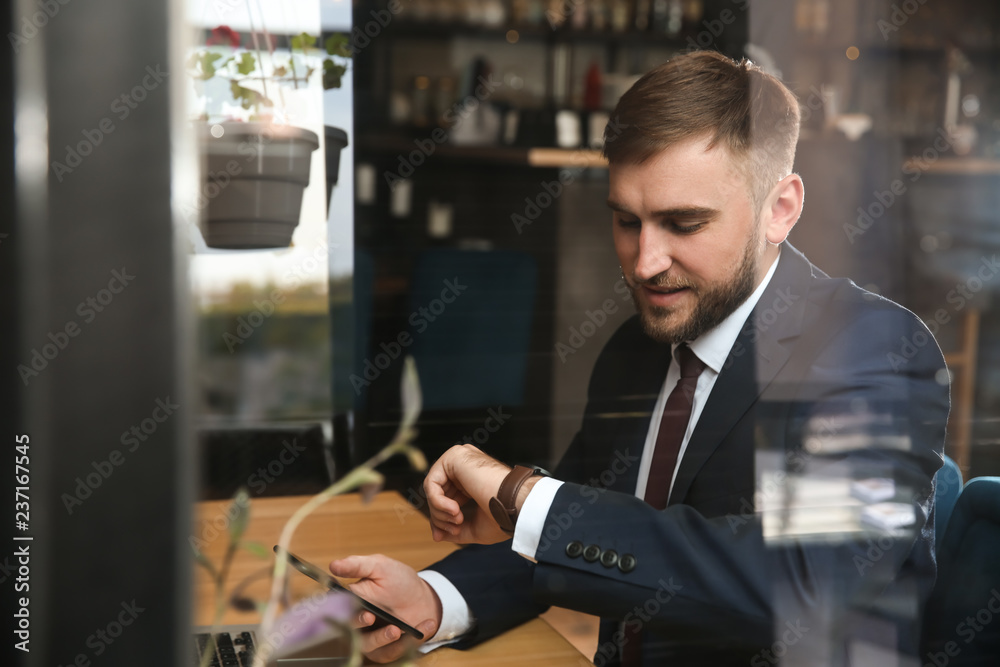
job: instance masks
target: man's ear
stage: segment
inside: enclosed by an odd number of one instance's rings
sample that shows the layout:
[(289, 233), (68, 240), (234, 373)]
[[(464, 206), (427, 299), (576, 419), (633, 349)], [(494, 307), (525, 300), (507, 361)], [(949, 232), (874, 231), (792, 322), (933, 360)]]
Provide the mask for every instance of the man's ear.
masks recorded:
[(767, 215), (765, 219), (765, 236), (770, 243), (777, 245), (784, 241), (798, 220), (802, 211), (804, 199), (804, 186), (802, 180), (798, 175), (793, 173), (781, 180), (772, 191), (767, 200)]

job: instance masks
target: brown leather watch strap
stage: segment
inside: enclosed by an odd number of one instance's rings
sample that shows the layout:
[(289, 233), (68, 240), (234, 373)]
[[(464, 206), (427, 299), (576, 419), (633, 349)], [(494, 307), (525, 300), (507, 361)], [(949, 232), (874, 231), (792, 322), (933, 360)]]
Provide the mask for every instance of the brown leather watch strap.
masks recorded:
[(516, 499), (519, 490), (526, 480), (537, 475), (546, 475), (545, 471), (537, 467), (529, 467), (516, 465), (508, 474), (501, 483), (497, 495), (491, 499), (489, 505), (492, 516), (502, 530), (511, 535), (513, 534), (517, 519)]

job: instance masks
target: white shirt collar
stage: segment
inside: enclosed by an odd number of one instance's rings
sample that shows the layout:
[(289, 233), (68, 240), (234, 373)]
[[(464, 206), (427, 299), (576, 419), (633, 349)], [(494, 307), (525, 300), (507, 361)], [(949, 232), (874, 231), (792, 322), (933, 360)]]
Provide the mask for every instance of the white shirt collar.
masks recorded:
[[(764, 278), (755, 290), (743, 303), (718, 325), (688, 344), (697, 357), (716, 373), (720, 373), (733, 346), (744, 324), (769, 283), (777, 267), (780, 257), (780, 251), (778, 257), (773, 262)], [(676, 350), (676, 344), (671, 350)]]

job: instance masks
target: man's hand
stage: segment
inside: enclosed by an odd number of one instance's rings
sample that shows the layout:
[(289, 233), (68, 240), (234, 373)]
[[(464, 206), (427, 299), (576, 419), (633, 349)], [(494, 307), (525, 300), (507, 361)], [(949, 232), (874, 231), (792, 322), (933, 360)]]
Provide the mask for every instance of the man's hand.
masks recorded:
[(503, 532), (492, 517), (489, 508), (489, 500), (496, 495), (502, 482), (510, 470), (508, 466), (485, 454), (471, 444), (453, 446), (432, 466), (424, 481), (424, 488), (429, 505), (432, 534), (435, 541), (444, 540), (462, 544), (466, 543), (491, 544), (507, 540), (510, 536)]
[[(338, 577), (360, 579), (347, 587), (354, 593), (391, 613), (422, 632), (426, 641), (436, 633), (442, 618), (441, 603), (433, 589), (410, 567), (400, 562), (381, 555), (354, 556), (331, 562), (329, 566), (331, 573)], [(400, 658), (405, 652), (422, 643), (391, 625), (368, 631), (363, 631), (377, 620), (372, 612), (362, 611), (353, 620), (353, 626), (361, 630), (361, 649), (365, 656), (376, 662), (391, 662)]]

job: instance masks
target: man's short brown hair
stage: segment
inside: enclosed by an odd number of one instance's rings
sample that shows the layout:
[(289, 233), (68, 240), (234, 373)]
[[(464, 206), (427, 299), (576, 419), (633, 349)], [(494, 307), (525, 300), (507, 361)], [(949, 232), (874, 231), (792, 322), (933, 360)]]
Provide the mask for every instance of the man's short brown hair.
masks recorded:
[(697, 51), (676, 57), (646, 74), (623, 95), (612, 115), (614, 122), (606, 129), (604, 153), (610, 164), (639, 164), (679, 142), (708, 135), (712, 137), (710, 147), (721, 144), (727, 147), (748, 184), (751, 202), (756, 216), (773, 186), (792, 171), (799, 132), (800, 116), (797, 98), (783, 83), (746, 59), (737, 62), (714, 51)]

